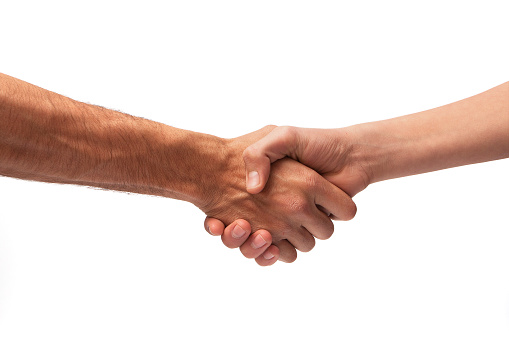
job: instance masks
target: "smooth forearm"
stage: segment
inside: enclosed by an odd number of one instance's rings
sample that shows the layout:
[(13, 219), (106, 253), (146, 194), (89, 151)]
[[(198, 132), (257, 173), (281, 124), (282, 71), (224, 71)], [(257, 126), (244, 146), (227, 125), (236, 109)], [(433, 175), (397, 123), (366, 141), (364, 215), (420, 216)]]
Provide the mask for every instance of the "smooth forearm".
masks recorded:
[(509, 157), (509, 82), (480, 94), (442, 107), (418, 113), (387, 120), (357, 125), (343, 129), (342, 133), (352, 138), (352, 161), (358, 161), (363, 164), (370, 176), (370, 182), (374, 182), (448, 168)]
[(213, 171), (220, 166), (223, 140), (212, 136), (181, 130), (159, 123), (76, 101), (10, 77), (1, 75), (0, 80), (0, 174), (23, 179), (94, 186), (103, 188), (169, 197), (189, 201), (199, 205), (206, 199), (206, 186), (204, 182), (205, 163)]

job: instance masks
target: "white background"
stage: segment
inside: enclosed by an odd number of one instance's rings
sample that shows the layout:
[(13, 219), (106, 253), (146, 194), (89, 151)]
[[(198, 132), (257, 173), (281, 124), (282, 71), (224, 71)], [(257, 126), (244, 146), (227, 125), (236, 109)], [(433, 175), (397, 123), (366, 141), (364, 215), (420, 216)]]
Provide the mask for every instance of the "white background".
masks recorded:
[[(301, 254), (295, 263), (262, 268), (203, 231), (203, 213), (190, 204), (169, 199), (0, 178), (0, 338), (274, 338), (278, 336), (301, 338), (507, 338), (509, 334), (509, 159), (373, 184), (355, 198), (359, 211), (354, 221), (337, 223), (333, 238), (318, 242), (313, 252)], [(509, 80), (509, 23), (505, 1), (110, 1), (17, 1), (2, 1), (0, 8), (0, 71), (81, 101), (97, 104), (186, 129), (228, 137), (241, 135), (269, 124), (328, 128), (388, 118), (432, 108), (474, 95)]]

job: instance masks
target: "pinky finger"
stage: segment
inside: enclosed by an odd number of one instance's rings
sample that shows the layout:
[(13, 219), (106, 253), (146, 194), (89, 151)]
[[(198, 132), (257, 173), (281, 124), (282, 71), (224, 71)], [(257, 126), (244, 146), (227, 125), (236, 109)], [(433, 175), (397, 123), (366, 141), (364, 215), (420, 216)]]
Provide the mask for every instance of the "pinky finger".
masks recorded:
[(278, 247), (274, 245), (270, 245), (267, 249), (262, 255), (258, 256), (255, 260), (259, 266), (269, 266), (274, 264), (279, 258), (279, 256), (280, 252)]

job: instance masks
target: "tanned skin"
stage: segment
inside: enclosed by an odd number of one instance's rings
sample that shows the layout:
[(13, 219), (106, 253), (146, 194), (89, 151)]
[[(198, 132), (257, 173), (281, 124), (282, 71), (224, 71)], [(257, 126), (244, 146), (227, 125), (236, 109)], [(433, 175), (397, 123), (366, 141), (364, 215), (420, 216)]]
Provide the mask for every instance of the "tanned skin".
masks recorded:
[[(264, 254), (271, 258), (260, 263), (267, 266), (279, 259), (288, 262), (296, 260), (296, 249), (309, 252), (315, 244), (315, 238), (326, 239), (333, 234), (333, 226), (329, 214), (346, 221), (355, 215), (356, 206), (348, 195), (307, 167), (293, 160), (286, 159), (273, 166), (273, 175), (262, 194), (253, 195), (245, 191), (245, 178), (242, 154), (243, 150), (275, 128), (271, 126), (238, 138), (227, 139), (180, 129), (156, 122), (74, 100), (0, 73), (0, 175), (23, 179), (57, 183), (81, 185), (160, 196), (191, 202), (208, 215), (228, 224), (241, 217), (248, 221), (255, 231), (257, 242), (243, 253), (254, 259)], [(246, 225), (241, 222), (237, 224), (243, 232)]]

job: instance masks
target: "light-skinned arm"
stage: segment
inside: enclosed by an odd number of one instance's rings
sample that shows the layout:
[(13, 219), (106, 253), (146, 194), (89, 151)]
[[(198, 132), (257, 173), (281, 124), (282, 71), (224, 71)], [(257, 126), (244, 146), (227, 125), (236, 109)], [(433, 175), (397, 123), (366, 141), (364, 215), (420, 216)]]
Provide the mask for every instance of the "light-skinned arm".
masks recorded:
[[(0, 73), (0, 175), (29, 180), (100, 187), (108, 189), (161, 196), (191, 202), (208, 215), (228, 224), (241, 217), (247, 219), (254, 231), (263, 228), (269, 231), (257, 238), (256, 245), (246, 251), (244, 255), (256, 257), (268, 250), (274, 256), (262, 264), (271, 264), (279, 257), (284, 261), (294, 261), (296, 256), (295, 248), (304, 251), (312, 249), (315, 237), (322, 239), (329, 238), (333, 231), (332, 222), (316, 205), (322, 205), (347, 219), (352, 218), (356, 208), (349, 196), (310, 169), (292, 160), (273, 165), (273, 173), (263, 193), (252, 195), (246, 192), (242, 151), (271, 131), (272, 126), (238, 138), (225, 139), (175, 128), (156, 122), (73, 100)], [(272, 245), (272, 241), (277, 243), (281, 253)]]
[[(256, 194), (262, 191), (269, 176), (271, 163), (286, 157), (297, 159), (302, 163), (312, 168), (353, 197), (369, 185), (375, 182), (465, 165), (495, 160), (509, 157), (509, 81), (492, 89), (469, 98), (430, 110), (386, 120), (373, 122), (336, 129), (312, 129), (289, 127), (277, 127), (266, 136), (244, 150), (244, 159), (246, 167), (247, 189), (250, 193)], [(233, 241), (227, 228), (222, 236), (225, 244)], [(222, 232), (219, 222), (215, 227), (216, 234)]]

